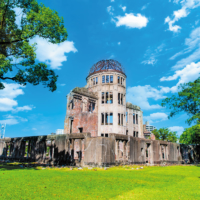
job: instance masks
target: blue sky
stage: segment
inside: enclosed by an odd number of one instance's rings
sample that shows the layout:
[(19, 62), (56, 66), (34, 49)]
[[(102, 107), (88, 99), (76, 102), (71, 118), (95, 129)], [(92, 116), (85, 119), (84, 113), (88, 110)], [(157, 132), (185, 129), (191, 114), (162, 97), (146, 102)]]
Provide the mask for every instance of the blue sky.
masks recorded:
[(200, 0), (156, 0), (150, 1), (142, 0), (138, 1), (118, 0), (75, 0), (71, 1), (61, 0), (41, 0), (46, 6), (57, 11), (64, 19), (65, 26), (68, 32), (68, 40), (61, 44), (56, 45), (51, 44), (39, 37), (34, 38), (31, 42), (37, 42), (37, 57), (38, 61), (46, 62), (50, 68), (54, 70), (59, 75), (57, 91), (52, 93), (41, 85), (37, 86), (28, 85), (24, 87), (8, 81), (6, 83), (6, 88), (0, 92), (0, 123), (7, 123), (6, 128), (6, 137), (26, 136), (35, 135), (43, 135), (51, 133), (64, 128), (64, 120), (66, 112), (66, 95), (75, 87), (83, 87), (86, 83), (86, 77), (93, 64), (103, 59), (114, 59), (120, 62), (124, 66), (127, 76), (127, 101), (139, 106), (143, 109), (144, 121), (149, 120), (151, 124), (158, 128), (165, 127), (169, 127), (180, 135), (183, 130), (188, 126), (185, 122), (187, 116), (184, 112), (169, 120), (168, 118), (169, 110), (161, 107), (160, 104), (163, 99), (177, 93), (179, 84), (186, 82), (193, 81), (199, 77), (200, 69)]

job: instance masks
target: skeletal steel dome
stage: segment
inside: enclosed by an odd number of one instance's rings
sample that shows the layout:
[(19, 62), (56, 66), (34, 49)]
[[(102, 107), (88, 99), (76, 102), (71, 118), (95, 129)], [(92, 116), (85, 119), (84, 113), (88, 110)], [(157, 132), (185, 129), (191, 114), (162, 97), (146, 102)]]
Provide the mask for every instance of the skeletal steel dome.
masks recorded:
[(121, 64), (118, 61), (110, 59), (108, 60), (102, 60), (98, 62), (92, 66), (89, 72), (89, 75), (87, 76), (91, 76), (90, 75), (98, 72), (107, 71), (117, 71), (122, 73), (125, 74), (125, 71)]

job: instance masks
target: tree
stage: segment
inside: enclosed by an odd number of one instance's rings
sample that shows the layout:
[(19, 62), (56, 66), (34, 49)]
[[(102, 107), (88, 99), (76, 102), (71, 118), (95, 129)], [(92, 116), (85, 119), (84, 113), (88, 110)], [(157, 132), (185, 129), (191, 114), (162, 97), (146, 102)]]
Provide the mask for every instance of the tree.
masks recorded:
[(161, 104), (163, 107), (165, 106), (172, 110), (170, 113), (169, 118), (170, 118), (183, 111), (187, 113), (189, 116), (189, 117), (186, 122), (190, 125), (192, 122), (196, 123), (200, 122), (200, 76), (198, 79), (193, 82), (190, 82), (185, 84), (181, 84), (179, 87), (180, 91), (177, 95), (173, 95), (172, 97), (164, 99)]
[(187, 144), (200, 144), (200, 124), (196, 124), (198, 125), (195, 125), (189, 128), (186, 128), (183, 133), (180, 137), (180, 143)]
[(178, 138), (176, 134), (176, 132), (171, 131), (167, 128), (161, 128), (159, 129), (154, 129), (152, 132), (155, 136), (157, 140), (161, 140), (171, 142), (176, 142)]
[[(34, 85), (41, 83), (52, 91), (56, 90), (57, 75), (55, 75), (54, 71), (47, 69), (47, 65), (44, 63), (36, 63), (36, 43), (32, 45), (29, 43), (31, 39), (37, 36), (47, 39), (49, 43), (50, 42), (54, 44), (64, 42), (67, 38), (67, 32), (64, 26), (63, 18), (59, 17), (57, 12), (50, 9), (46, 7), (42, 4), (38, 4), (36, 0), (1, 0), (0, 3), (0, 89), (4, 88), (2, 81), (5, 80), (11, 80), (23, 85), (30, 83)], [(21, 9), (21, 23), (19, 27), (16, 23), (16, 14), (15, 9)], [(7, 76), (6, 74), (11, 71), (12, 76)]]

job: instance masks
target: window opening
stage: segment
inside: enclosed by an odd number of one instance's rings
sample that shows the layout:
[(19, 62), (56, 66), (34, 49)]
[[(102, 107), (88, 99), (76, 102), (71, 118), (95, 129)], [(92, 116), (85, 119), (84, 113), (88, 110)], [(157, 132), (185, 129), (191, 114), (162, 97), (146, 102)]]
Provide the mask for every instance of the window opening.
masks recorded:
[(110, 75), (110, 83), (113, 83), (113, 75)]
[(120, 84), (120, 77), (118, 75), (118, 84)]
[(102, 104), (104, 104), (104, 92), (102, 92)]
[(106, 132), (105, 137), (108, 137), (108, 134)]
[(123, 105), (123, 94), (121, 94), (121, 105)]
[(133, 114), (133, 124), (135, 124), (135, 114)]
[(126, 130), (126, 135), (128, 135), (128, 130)]
[(95, 85), (95, 78), (93, 78), (93, 85)]
[(121, 85), (123, 85), (123, 78), (121, 76)]
[(133, 137), (135, 137), (135, 131), (133, 131)]
[(109, 120), (109, 124), (112, 125), (113, 125), (113, 113), (110, 113)]
[(120, 125), (120, 113), (118, 113), (118, 125)]
[(96, 84), (98, 84), (98, 77), (96, 77)]
[(101, 121), (102, 123), (100, 124), (104, 125), (104, 113), (101, 113)]
[(121, 124), (123, 127), (123, 114), (121, 114)]
[(108, 121), (108, 113), (105, 113), (105, 123), (107, 126), (109, 122)]
[(106, 83), (109, 83), (109, 75), (106, 75)]
[(113, 102), (113, 94), (114, 93), (110, 92), (110, 104), (114, 103)]
[(118, 104), (120, 104), (120, 93), (118, 93)]
[(138, 137), (138, 132), (136, 132), (136, 137)]
[(73, 120), (71, 118), (70, 125), (70, 133), (72, 133), (73, 127)]
[(126, 123), (128, 123), (128, 112), (126, 112)]
[(109, 102), (109, 98), (108, 97), (109, 93), (107, 91), (106, 93), (106, 101), (107, 105)]
[(138, 114), (136, 114), (136, 124), (138, 124)]
[(101, 137), (104, 137), (104, 134), (101, 134)]
[(102, 76), (102, 83), (105, 83), (105, 76)]
[(81, 128), (77, 128), (79, 129), (79, 133), (82, 133), (83, 131), (83, 127), (79, 127)]

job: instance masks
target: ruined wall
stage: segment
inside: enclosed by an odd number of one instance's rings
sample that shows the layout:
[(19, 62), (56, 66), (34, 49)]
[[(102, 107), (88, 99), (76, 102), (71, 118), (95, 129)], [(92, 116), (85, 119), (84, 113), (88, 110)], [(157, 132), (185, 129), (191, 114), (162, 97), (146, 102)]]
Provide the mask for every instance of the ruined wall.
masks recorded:
[[(93, 137), (97, 136), (98, 130), (98, 109), (97, 104), (95, 99), (90, 99), (92, 98), (81, 95), (74, 95), (73, 93), (68, 96), (67, 105), (67, 111), (64, 124), (64, 133), (67, 134), (72, 133), (76, 133), (80, 132), (79, 128), (83, 128), (83, 132), (90, 132), (92, 137)], [(89, 109), (90, 104), (91, 100), (93, 102), (95, 102), (95, 108), (93, 112), (90, 112)], [(73, 119), (73, 125), (70, 124)], [(71, 125), (72, 126), (72, 130), (71, 127)]]

